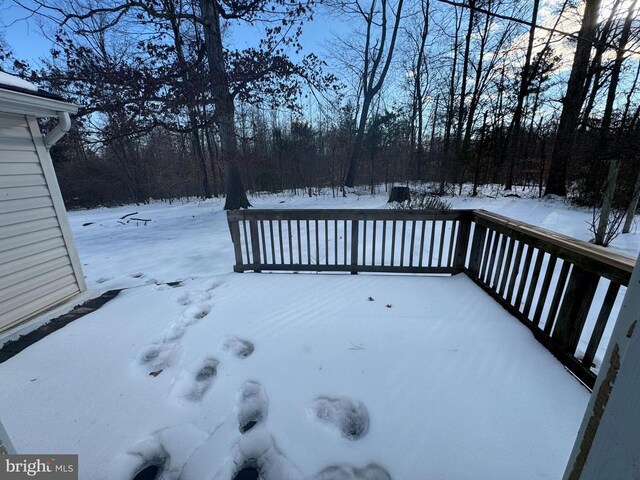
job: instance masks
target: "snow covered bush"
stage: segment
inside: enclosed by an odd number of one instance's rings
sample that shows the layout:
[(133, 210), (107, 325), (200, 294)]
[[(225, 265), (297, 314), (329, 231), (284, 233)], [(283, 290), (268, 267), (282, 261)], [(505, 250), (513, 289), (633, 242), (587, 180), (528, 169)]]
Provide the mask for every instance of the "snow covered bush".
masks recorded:
[(395, 204), (390, 208), (402, 210), (448, 210), (452, 208), (451, 204), (440, 197), (424, 192), (412, 193), (412, 199), (399, 203)]

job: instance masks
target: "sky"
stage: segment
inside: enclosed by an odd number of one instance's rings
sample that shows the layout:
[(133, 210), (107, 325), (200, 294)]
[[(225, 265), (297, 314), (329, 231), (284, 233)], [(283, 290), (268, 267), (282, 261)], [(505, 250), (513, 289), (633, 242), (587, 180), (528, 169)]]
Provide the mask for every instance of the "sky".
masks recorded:
[[(48, 53), (53, 43), (42, 33), (39, 20), (11, 0), (0, 0), (0, 27), (4, 34), (5, 39), (17, 58), (26, 60), (36, 65), (39, 58), (48, 57)], [(318, 10), (314, 21), (305, 24), (302, 37), (303, 53), (314, 53), (319, 56), (323, 56), (327, 49), (327, 41), (335, 34), (344, 33), (348, 28), (348, 23)], [(241, 29), (234, 25), (233, 32), (233, 43), (240, 48), (254, 43), (259, 34), (257, 27), (242, 26)]]
[(46, 56), (51, 46), (51, 42), (43, 35), (35, 18), (29, 18), (29, 13), (12, 2), (0, 2), (0, 24), (2, 25), (5, 39), (14, 52), (17, 58), (31, 61), (43, 56)]
[[(14, 0), (0, 0), (0, 29), (4, 34), (5, 40), (13, 51), (16, 58), (26, 60), (33, 66), (38, 67), (40, 58), (47, 58), (52, 44), (42, 32), (40, 25), (41, 21), (16, 4)], [(305, 23), (302, 36), (303, 54), (313, 53), (330, 64), (328, 69), (341, 76), (330, 41), (336, 36), (348, 34), (352, 29), (354, 18), (344, 16), (330, 15), (325, 11), (318, 9), (314, 21)], [(230, 30), (232, 47), (241, 49), (245, 47), (255, 45), (261, 34), (261, 28), (235, 24)], [(547, 27), (554, 27), (558, 9), (563, 0), (542, 0), (538, 23)], [(562, 55), (563, 60), (556, 72), (556, 76), (566, 75), (570, 68), (575, 46), (570, 42), (553, 42), (555, 52)], [(581, 14), (568, 10), (558, 24), (558, 29), (562, 31), (578, 32)], [(513, 43), (521, 46), (516, 52), (513, 62), (521, 62), (522, 53), (526, 46), (528, 34), (525, 28)], [(537, 30), (534, 53), (546, 43), (548, 32)], [(431, 5), (446, 14), (452, 7), (433, 1)], [(395, 71), (387, 83), (393, 82), (393, 78), (397, 79), (397, 88), (402, 81), (402, 72)], [(602, 9), (604, 14), (614, 0), (603, 0)], [(446, 51), (446, 45), (440, 44), (438, 48), (441, 54)], [(623, 0), (622, 5), (626, 5), (631, 0)], [(624, 79), (622, 83), (623, 90), (626, 86)], [(436, 40), (431, 32), (431, 41)], [(346, 83), (350, 82), (345, 78), (341, 78)], [(556, 95), (560, 98), (562, 91)], [(438, 45), (438, 40), (433, 46)], [(31, 0), (21, 0), (27, 2)]]

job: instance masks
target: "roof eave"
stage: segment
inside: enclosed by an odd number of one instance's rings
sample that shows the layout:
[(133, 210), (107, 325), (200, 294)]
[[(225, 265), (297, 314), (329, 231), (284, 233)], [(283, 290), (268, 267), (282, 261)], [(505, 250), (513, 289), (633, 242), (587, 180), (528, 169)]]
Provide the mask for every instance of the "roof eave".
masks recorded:
[(32, 115), (38, 117), (57, 117), (59, 112), (66, 112), (70, 114), (77, 113), (79, 106), (62, 101), (44, 97), (33, 94), (18, 92), (11, 90), (0, 88), (0, 112), (28, 115)]

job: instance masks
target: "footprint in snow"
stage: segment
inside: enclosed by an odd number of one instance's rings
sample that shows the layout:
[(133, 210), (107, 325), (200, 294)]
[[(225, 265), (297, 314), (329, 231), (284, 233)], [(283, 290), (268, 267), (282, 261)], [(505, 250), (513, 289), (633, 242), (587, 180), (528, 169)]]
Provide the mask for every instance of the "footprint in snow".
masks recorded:
[(331, 466), (324, 469), (309, 480), (391, 480), (391, 478), (387, 471), (378, 465), (373, 463), (372, 463), (361, 469), (346, 465), (341, 465)]
[(169, 427), (158, 431), (127, 448), (126, 452), (117, 455), (107, 467), (108, 471), (105, 478), (110, 478), (128, 480), (150, 480), (179, 478), (184, 466), (196, 448), (207, 440), (208, 434), (189, 424), (184, 424), (173, 427)]
[(252, 381), (246, 381), (243, 385), (237, 395), (236, 400), (236, 410), (238, 422), (238, 427), (241, 433), (244, 434), (266, 419), (268, 404), (268, 399), (260, 383)]
[(193, 385), (190, 393), (189, 393), (187, 398), (192, 401), (196, 401), (201, 399), (212, 384), (214, 378), (217, 374), (217, 367), (219, 363), (217, 359), (209, 357), (204, 360), (195, 375)]
[(261, 466), (258, 464), (258, 460), (254, 458), (251, 458), (244, 460), (239, 469), (234, 475), (233, 480), (259, 480), (262, 474), (261, 470)]
[(212, 357), (208, 357), (199, 362), (194, 362), (187, 366), (183, 371), (179, 373), (172, 388), (171, 395), (176, 400), (181, 403), (185, 400), (192, 402), (196, 402), (202, 399), (211, 386), (217, 374), (218, 360)]
[(204, 288), (206, 292), (210, 292), (213, 290), (214, 290), (220, 286), (224, 283), (222, 280), (214, 280), (210, 282)]
[(350, 399), (346, 397), (319, 397), (311, 403), (308, 409), (311, 416), (330, 427), (339, 431), (344, 438), (351, 440), (357, 440), (364, 437), (368, 433), (369, 425), (369, 415), (365, 405), (361, 402)]
[(179, 305), (186, 306), (190, 305), (192, 302), (190, 294), (188, 292), (181, 294), (176, 300)]
[(142, 366), (157, 371), (165, 368), (169, 365), (171, 356), (174, 350), (175, 345), (164, 343), (160, 344), (155, 344), (144, 347), (138, 354), (138, 363)]
[(231, 352), (234, 355), (239, 358), (247, 358), (254, 352), (255, 348), (253, 344), (247, 340), (241, 339), (234, 336), (230, 336), (225, 339), (222, 346), (224, 350)]
[(178, 304), (184, 306), (188, 306), (194, 303), (198, 303), (205, 302), (211, 299), (211, 295), (208, 290), (197, 290), (185, 292), (178, 296), (176, 300)]
[(182, 315), (182, 321), (186, 327), (196, 323), (203, 318), (208, 315), (211, 309), (211, 305), (204, 303), (199, 303), (201, 304), (192, 305), (185, 309)]
[(163, 341), (168, 343), (177, 341), (183, 336), (186, 330), (186, 326), (181, 322), (178, 321), (170, 325), (168, 329), (165, 334)]
[(300, 480), (304, 478), (302, 474), (282, 452), (278, 447), (269, 432), (265, 429), (259, 429), (249, 435), (242, 436), (227, 457), (231, 461), (222, 467), (214, 479), (220, 480)]
[(132, 273), (131, 276), (133, 278), (140, 278), (144, 277), (144, 273), (140, 272), (136, 272), (138, 273)]

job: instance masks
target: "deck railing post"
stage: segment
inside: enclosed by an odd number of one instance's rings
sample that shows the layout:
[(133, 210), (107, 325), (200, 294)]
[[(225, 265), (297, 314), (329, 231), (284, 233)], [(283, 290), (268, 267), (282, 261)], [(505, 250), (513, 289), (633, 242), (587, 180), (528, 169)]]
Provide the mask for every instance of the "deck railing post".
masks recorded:
[(254, 265), (254, 271), (260, 274), (261, 270), (259, 267), (262, 263), (261, 258), (259, 238), (258, 225), (256, 220), (250, 220), (250, 232), (252, 248), (252, 262)]
[(596, 274), (584, 270), (576, 266), (574, 266), (568, 283), (566, 289), (555, 326), (552, 333), (552, 339), (566, 352), (572, 354), (575, 352), (594, 296), (597, 288), (600, 277)]
[(240, 234), (239, 221), (236, 219), (232, 219), (231, 217), (233, 213), (232, 211), (227, 211), (227, 217), (231, 236), (234, 247), (235, 260), (234, 271), (237, 272), (243, 272), (244, 270), (243, 266), (241, 241)]
[(355, 218), (351, 220), (351, 266), (353, 267), (350, 274), (357, 274), (358, 256), (358, 248), (359, 240), (358, 236), (359, 224), (359, 219)]
[(466, 264), (468, 244), (469, 240), (472, 220), (472, 216), (469, 214), (461, 217), (459, 225), (461, 226), (458, 231), (455, 252), (455, 259), (454, 266), (455, 268), (464, 269)]
[(470, 272), (478, 278), (480, 270), (481, 265), (482, 255), (484, 248), (486, 234), (487, 228), (476, 224), (472, 240), (470, 253), (469, 268)]

